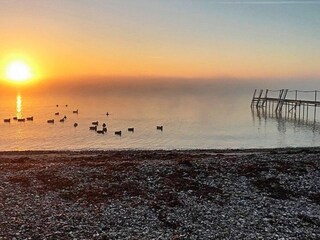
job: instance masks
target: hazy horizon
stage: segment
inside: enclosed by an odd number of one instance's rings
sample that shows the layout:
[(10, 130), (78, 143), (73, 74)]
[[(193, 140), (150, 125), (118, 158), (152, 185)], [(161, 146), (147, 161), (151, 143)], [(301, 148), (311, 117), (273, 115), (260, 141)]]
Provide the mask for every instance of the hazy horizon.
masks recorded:
[(64, 94), (68, 92), (85, 94), (95, 92), (99, 94), (125, 91), (132, 94), (149, 93), (159, 92), (158, 94), (171, 92), (173, 94), (176, 92), (199, 92), (203, 91), (221, 95), (240, 94), (246, 94), (249, 98), (255, 89), (280, 89), (303, 90), (320, 90), (319, 83), (319, 79), (280, 79), (259, 79), (258, 81), (255, 79), (214, 79), (188, 78), (169, 78), (141, 77), (143, 78), (135, 77), (105, 77), (93, 78), (74, 79), (66, 81), (54, 81), (56, 80), (47, 81), (43, 80), (36, 83), (24, 84), (18, 85), (6, 82), (0, 82), (0, 92), (2, 95), (20, 92), (24, 92), (30, 94), (41, 94), (52, 93), (57, 94), (59, 93)]

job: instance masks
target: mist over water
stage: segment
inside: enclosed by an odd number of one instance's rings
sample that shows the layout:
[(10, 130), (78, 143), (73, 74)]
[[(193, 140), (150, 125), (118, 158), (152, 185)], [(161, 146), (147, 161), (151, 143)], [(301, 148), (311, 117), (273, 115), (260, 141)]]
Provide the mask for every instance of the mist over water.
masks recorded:
[[(235, 83), (227, 82), (223, 83), (207, 83), (197, 84), (197, 82), (173, 84), (157, 82), (150, 84), (143, 84), (135, 83), (119, 85), (114, 84), (86, 85), (68, 85), (64, 88), (48, 88), (40, 92), (34, 92), (23, 90), (0, 95), (0, 115), (2, 119), (0, 125), (0, 150), (69, 150), (144, 149), (183, 149), (236, 148), (318, 146), (320, 139), (320, 129), (318, 123), (307, 121), (300, 121), (272, 115), (263, 112), (251, 111), (250, 104), (254, 88), (254, 83)], [(98, 129), (102, 129), (102, 123), (107, 123), (108, 133), (100, 134), (89, 130), (92, 121), (99, 121)], [(12, 120), (14, 116), (22, 119), (34, 115), (34, 121), (19, 122)], [(113, 132), (122, 130), (122, 137), (116, 136)], [(4, 118), (11, 118), (10, 124), (2, 122)], [(48, 119), (56, 119), (54, 124), (47, 124)], [(126, 131), (130, 126), (135, 128), (134, 133)], [(163, 132), (156, 129), (157, 125), (163, 125)], [(58, 121), (65, 116), (67, 117), (64, 123)], [(75, 109), (79, 109), (79, 114), (72, 114)], [(73, 127), (74, 123), (78, 123), (78, 127)], [(59, 116), (54, 115), (59, 111)]]

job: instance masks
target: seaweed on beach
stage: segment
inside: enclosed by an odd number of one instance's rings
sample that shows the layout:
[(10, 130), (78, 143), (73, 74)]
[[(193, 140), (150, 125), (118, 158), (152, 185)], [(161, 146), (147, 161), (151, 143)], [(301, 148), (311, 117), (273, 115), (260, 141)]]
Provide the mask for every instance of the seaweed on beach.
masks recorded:
[(9, 181), (14, 184), (17, 184), (23, 187), (27, 188), (31, 186), (31, 181), (29, 177), (23, 176), (19, 176), (16, 175), (9, 177)]
[(41, 184), (39, 190), (40, 191), (46, 192), (47, 191), (55, 191), (62, 190), (66, 189), (71, 188), (74, 186), (74, 182), (72, 180), (65, 176), (60, 176), (51, 172), (38, 172), (35, 177)]
[(181, 192), (185, 192), (202, 198), (207, 198), (212, 199), (216, 194), (219, 195), (223, 193), (223, 191), (219, 188), (207, 185), (200, 182), (196, 179), (199, 179), (199, 172), (198, 172), (194, 169), (184, 169), (178, 168), (170, 174), (164, 177), (162, 184), (164, 188), (175, 189), (175, 191)]
[(254, 186), (256, 186), (259, 190), (267, 193), (270, 197), (283, 200), (288, 199), (294, 195), (293, 192), (283, 187), (283, 185), (281, 184), (279, 179), (275, 177), (270, 177), (272, 178), (261, 178), (252, 181)]
[(168, 190), (164, 190), (156, 194), (155, 199), (152, 205), (155, 207), (155, 205), (159, 205), (173, 208), (176, 207), (182, 207), (183, 205), (183, 203), (179, 198), (178, 194), (172, 191)]
[(110, 202), (114, 200), (121, 200), (127, 197), (130, 198), (140, 196), (145, 197), (146, 192), (143, 187), (139, 186), (136, 182), (122, 182), (124, 183), (113, 184), (109, 184), (109, 186), (99, 187), (85, 188), (74, 189), (71, 191), (64, 191), (59, 194), (64, 199), (75, 202), (80, 202), (93, 204), (97, 203)]
[(260, 176), (261, 172), (267, 172), (271, 169), (265, 164), (259, 163), (247, 163), (240, 165), (238, 168), (238, 174), (249, 177), (256, 177)]
[(320, 235), (318, 214), (319, 200), (319, 156), (299, 154), (271, 154), (267, 153), (253, 154), (215, 154), (211, 152), (155, 151), (110, 151), (112, 152), (48, 153), (31, 154), (28, 159), (16, 160), (25, 155), (15, 154), (2, 156), (5, 161), (0, 162), (1, 173), (0, 200), (1, 214), (0, 218), (1, 230), (0, 237), (13, 238), (28, 238), (66, 239), (71, 238), (101, 239), (127, 236), (138, 239), (145, 235), (149, 240), (163, 235), (165, 239), (193, 238), (210, 239), (242, 238), (247, 235), (253, 238), (305, 238), (316, 239)]

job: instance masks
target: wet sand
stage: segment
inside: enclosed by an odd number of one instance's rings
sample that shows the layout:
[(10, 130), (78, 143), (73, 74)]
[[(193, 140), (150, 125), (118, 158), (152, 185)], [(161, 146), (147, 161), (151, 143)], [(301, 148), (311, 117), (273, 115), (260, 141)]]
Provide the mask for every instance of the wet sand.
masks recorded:
[(0, 152), (0, 238), (11, 239), (178, 239), (320, 239), (320, 148), (282, 149), (159, 151), (82, 151), (78, 152), (40, 151), (18, 152)]

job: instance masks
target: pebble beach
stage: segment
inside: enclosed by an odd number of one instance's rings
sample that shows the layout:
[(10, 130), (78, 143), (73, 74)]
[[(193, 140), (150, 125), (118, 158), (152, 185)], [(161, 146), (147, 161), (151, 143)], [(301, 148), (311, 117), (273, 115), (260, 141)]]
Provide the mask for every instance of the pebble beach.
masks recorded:
[(320, 239), (320, 148), (286, 148), (286, 149), (216, 150), (202, 150), (142, 151), (138, 150), (118, 151), (48, 151), (0, 152), (0, 239), (176, 239)]

